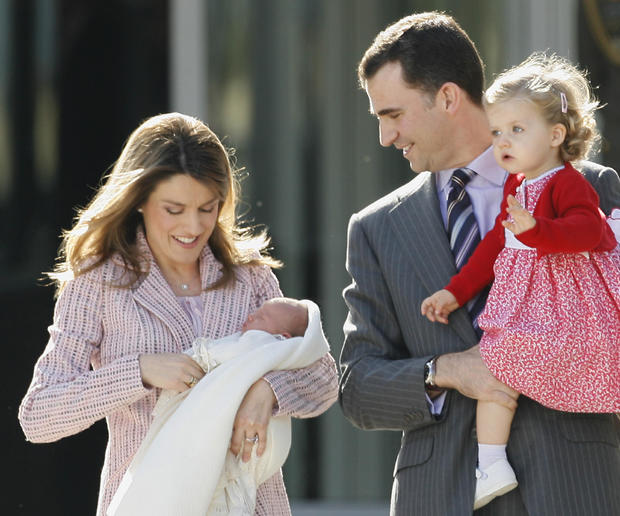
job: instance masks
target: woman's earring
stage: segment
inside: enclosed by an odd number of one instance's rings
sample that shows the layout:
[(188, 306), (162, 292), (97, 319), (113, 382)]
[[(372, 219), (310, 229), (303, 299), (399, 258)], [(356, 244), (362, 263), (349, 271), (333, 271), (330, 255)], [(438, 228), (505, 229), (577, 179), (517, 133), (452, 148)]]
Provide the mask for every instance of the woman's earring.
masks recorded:
[(142, 214), (143, 213), (143, 209), (142, 208), (138, 208), (137, 211), (138, 212)]

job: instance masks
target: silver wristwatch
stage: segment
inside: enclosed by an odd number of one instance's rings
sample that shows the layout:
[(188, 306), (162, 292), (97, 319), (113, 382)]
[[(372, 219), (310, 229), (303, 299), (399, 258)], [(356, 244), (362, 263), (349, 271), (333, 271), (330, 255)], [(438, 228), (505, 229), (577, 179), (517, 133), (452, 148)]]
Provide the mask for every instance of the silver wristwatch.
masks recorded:
[(436, 355), (426, 362), (424, 366), (424, 383), (426, 388), (431, 390), (435, 390), (439, 389), (435, 383), (436, 361), (439, 355)]

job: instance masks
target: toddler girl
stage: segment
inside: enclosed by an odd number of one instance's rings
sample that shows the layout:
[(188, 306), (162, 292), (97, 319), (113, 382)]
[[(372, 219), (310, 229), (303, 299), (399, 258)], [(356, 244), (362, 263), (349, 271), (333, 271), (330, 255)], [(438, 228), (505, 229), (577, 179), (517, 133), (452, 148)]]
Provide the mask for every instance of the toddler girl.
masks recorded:
[[(484, 333), (480, 343), (480, 354), (493, 375), (508, 386), (552, 409), (580, 412), (620, 412), (620, 250), (613, 232), (599, 206), (598, 196), (587, 180), (570, 163), (586, 157), (598, 135), (593, 114), (598, 107), (584, 74), (562, 58), (535, 53), (520, 65), (501, 74), (485, 94), (485, 105), (490, 123), (495, 159), (510, 174), (505, 185), (503, 202), (494, 227), (484, 238), (468, 262), (446, 287), (424, 301), (420, 310), (431, 320), (446, 323), (448, 314), (469, 300), (494, 278), (485, 309), (477, 321)], [(477, 431), (479, 446), (475, 509), (517, 486), (517, 481), (504, 453), (514, 412), (494, 403), (477, 402)]]

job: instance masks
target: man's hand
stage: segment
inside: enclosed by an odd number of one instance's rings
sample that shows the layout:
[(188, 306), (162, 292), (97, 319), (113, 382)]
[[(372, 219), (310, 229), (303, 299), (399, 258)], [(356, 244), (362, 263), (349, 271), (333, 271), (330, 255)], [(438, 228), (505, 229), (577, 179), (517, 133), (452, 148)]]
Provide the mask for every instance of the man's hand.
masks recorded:
[(478, 400), (498, 403), (511, 410), (516, 410), (518, 393), (495, 378), (490, 372), (482, 360), (479, 351), (479, 344), (465, 351), (440, 355), (436, 362), (435, 384), (439, 387), (455, 389), (465, 396)]

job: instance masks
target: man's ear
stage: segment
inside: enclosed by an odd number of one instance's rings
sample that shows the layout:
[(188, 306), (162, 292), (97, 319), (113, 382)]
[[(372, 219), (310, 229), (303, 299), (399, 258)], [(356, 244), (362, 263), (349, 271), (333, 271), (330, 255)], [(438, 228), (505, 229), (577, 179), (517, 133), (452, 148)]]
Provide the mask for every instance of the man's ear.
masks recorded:
[(445, 111), (450, 114), (454, 114), (458, 109), (462, 100), (463, 93), (460, 87), (452, 82), (446, 82), (439, 88), (436, 99), (436, 105)]
[(557, 123), (552, 126), (551, 131), (551, 147), (559, 147), (564, 141), (566, 137), (567, 132), (565, 124)]

